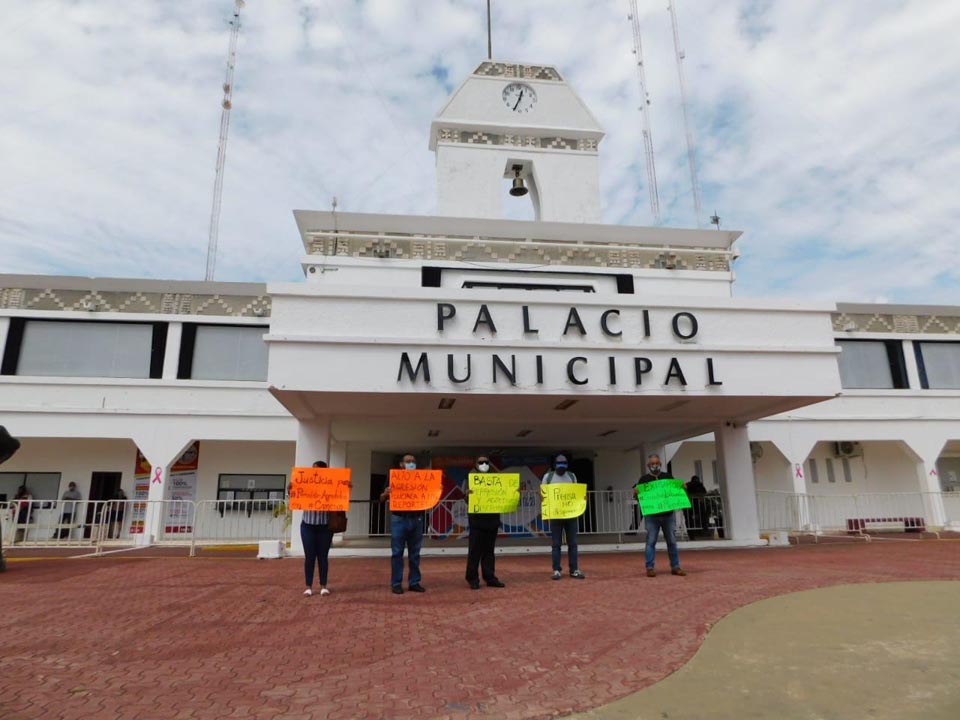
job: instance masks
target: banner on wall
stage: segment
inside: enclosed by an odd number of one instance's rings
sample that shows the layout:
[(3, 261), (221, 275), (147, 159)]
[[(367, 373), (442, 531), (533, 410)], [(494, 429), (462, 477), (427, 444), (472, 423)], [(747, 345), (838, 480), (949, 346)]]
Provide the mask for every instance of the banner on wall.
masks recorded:
[(144, 502), (148, 499), (151, 465), (138, 449), (136, 455), (134, 474), (134, 487), (133, 500), (142, 502), (134, 502), (132, 506), (131, 521), (129, 534), (143, 534), (147, 504)]
[(193, 529), (194, 502), (196, 495), (196, 488), (199, 457), (199, 441), (194, 441), (171, 467), (169, 475), (169, 494), (165, 499), (173, 502), (166, 503), (165, 524), (165, 533), (191, 533)]

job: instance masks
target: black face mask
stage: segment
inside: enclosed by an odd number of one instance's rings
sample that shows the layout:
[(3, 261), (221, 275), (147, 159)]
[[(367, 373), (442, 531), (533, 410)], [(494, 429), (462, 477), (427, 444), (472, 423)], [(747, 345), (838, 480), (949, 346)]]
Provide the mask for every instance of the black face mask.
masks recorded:
[(555, 472), (559, 475), (564, 475), (566, 472), (567, 467), (556, 467)]

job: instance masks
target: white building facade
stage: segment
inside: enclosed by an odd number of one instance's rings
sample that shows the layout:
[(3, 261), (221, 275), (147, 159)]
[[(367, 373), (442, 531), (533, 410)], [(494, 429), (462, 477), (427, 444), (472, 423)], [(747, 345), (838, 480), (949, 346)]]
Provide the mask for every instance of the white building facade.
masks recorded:
[[(384, 533), (384, 510), (375, 500), (390, 468), (406, 451), (450, 473), (442, 507), (431, 516), (430, 534), (442, 541), (460, 537), (465, 523), (458, 478), (475, 453), (492, 454), (523, 473), (530, 497), (549, 456), (563, 450), (592, 489), (584, 531), (618, 537), (637, 528), (630, 490), (651, 451), (667, 457), (677, 478), (699, 475), (710, 493), (702, 516), (686, 514), (686, 530), (753, 545), (771, 531), (935, 530), (960, 523), (960, 307), (822, 304), (732, 297), (737, 232), (601, 225), (598, 161), (603, 129), (554, 67), (485, 62), (458, 89), (430, 126), (438, 173), (438, 216), (424, 217), (295, 211), (303, 245), (304, 283), (253, 284), (0, 275), (0, 420), (24, 445), (0, 471), (0, 502), (26, 484), (34, 500), (30, 516), (4, 511), (4, 546), (12, 542), (234, 542), (290, 536), (279, 508), (291, 467), (321, 459), (353, 470), (354, 492), (348, 543)], [(507, 522), (509, 533), (535, 538), (544, 528), (533, 511)], [(63, 491), (75, 481), (86, 504), (64, 522)], [(502, 220), (505, 202), (530, 202), (534, 221)], [(504, 184), (524, 186), (527, 196), (508, 197)]]

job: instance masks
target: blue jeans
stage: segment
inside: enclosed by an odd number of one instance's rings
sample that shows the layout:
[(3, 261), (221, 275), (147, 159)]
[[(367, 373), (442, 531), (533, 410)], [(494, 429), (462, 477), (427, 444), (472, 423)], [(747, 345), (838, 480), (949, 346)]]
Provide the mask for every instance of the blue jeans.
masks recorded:
[(391, 586), (402, 586), (403, 574), (403, 558), (404, 548), (407, 547), (409, 568), (408, 579), (408, 587), (421, 584), (420, 556), (423, 539), (423, 514), (418, 514), (414, 516), (401, 516), (394, 514), (391, 521)]
[(313, 581), (315, 564), (319, 566), (319, 582), (321, 586), (326, 586), (327, 582), (329, 565), (328, 558), (333, 536), (327, 524), (314, 525), (301, 522), (300, 530), (304, 553), (305, 587), (312, 587)]
[(675, 513), (671, 512), (653, 514), (644, 516), (644, 525), (647, 533), (646, 538), (645, 560), (647, 569), (655, 568), (655, 548), (661, 529), (667, 545), (671, 568), (678, 568), (680, 564), (675, 535), (676, 524)]
[(561, 571), (561, 549), (563, 536), (565, 532), (568, 549), (569, 568), (571, 573), (578, 570), (578, 553), (577, 536), (578, 518), (560, 520), (549, 520), (552, 538), (552, 562), (554, 571)]

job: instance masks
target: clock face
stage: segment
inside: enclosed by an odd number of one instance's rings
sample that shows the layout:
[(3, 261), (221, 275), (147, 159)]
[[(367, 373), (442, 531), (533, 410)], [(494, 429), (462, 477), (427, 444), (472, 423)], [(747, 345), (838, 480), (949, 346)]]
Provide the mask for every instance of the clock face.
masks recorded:
[(526, 113), (531, 111), (535, 106), (537, 99), (536, 93), (530, 86), (520, 83), (511, 83), (504, 88), (502, 95), (503, 100), (506, 106), (511, 110), (517, 113)]

